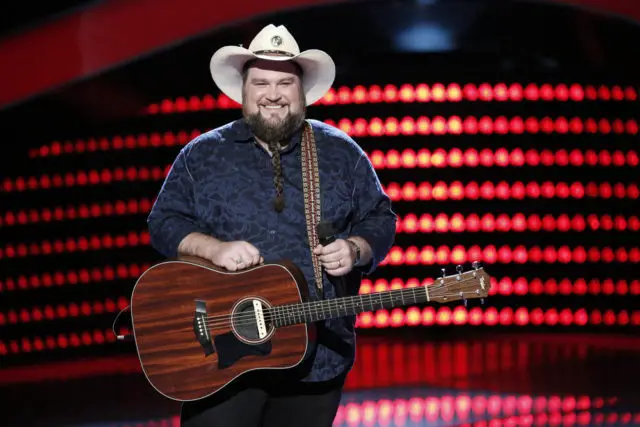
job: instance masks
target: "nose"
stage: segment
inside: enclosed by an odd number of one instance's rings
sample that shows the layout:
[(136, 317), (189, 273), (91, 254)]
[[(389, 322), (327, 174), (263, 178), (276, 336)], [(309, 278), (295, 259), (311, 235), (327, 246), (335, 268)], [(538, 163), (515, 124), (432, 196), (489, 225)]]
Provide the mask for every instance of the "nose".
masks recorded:
[(270, 85), (268, 90), (266, 94), (266, 99), (270, 102), (277, 102), (281, 97), (281, 96), (278, 91), (277, 86), (274, 85)]

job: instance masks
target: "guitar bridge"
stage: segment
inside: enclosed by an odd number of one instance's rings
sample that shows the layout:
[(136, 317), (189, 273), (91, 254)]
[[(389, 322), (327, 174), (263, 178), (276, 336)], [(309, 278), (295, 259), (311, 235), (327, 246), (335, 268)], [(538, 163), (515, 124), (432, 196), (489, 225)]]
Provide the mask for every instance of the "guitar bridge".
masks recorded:
[(206, 302), (201, 300), (195, 300), (196, 308), (194, 313), (193, 326), (194, 332), (196, 339), (201, 345), (206, 357), (216, 352), (210, 334), (207, 322), (207, 317)]

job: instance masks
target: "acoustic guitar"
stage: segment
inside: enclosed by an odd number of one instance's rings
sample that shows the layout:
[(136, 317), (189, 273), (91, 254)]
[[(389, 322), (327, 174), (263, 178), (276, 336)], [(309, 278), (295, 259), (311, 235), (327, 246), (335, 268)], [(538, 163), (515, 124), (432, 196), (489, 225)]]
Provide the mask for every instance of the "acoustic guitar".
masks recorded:
[(473, 269), (465, 272), (458, 266), (456, 274), (441, 277), (429, 286), (404, 288), (382, 292), (315, 301), (309, 301), (306, 279), (296, 266), (287, 261), (261, 265), (238, 272), (229, 272), (197, 257), (182, 256), (153, 265), (140, 276), (133, 290), (130, 307), (134, 338), (143, 372), (151, 385), (165, 397), (181, 402), (197, 400), (214, 394), (244, 374), (259, 370), (283, 370), (296, 367), (308, 357), (315, 342), (314, 322), (376, 310), (426, 303), (449, 303), (455, 301), (487, 297), (490, 287), (489, 275), (475, 263)]

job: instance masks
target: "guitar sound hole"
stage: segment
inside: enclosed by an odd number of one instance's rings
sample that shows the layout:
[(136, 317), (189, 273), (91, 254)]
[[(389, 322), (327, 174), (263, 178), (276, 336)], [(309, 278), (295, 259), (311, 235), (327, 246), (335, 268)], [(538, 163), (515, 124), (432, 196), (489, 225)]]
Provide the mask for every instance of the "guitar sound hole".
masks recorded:
[(233, 312), (232, 323), (234, 332), (240, 340), (250, 343), (260, 343), (269, 339), (274, 329), (272, 325), (268, 306), (262, 301), (262, 308), (267, 336), (263, 337), (260, 336), (253, 303), (254, 299), (246, 299), (237, 304)]

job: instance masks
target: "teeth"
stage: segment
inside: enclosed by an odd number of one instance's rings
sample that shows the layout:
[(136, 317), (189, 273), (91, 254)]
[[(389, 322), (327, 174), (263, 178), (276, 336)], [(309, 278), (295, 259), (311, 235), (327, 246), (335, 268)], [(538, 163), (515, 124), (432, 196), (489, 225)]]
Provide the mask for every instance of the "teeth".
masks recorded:
[(274, 105), (272, 106), (264, 106), (265, 108), (270, 109), (279, 109), (283, 107), (283, 105)]

